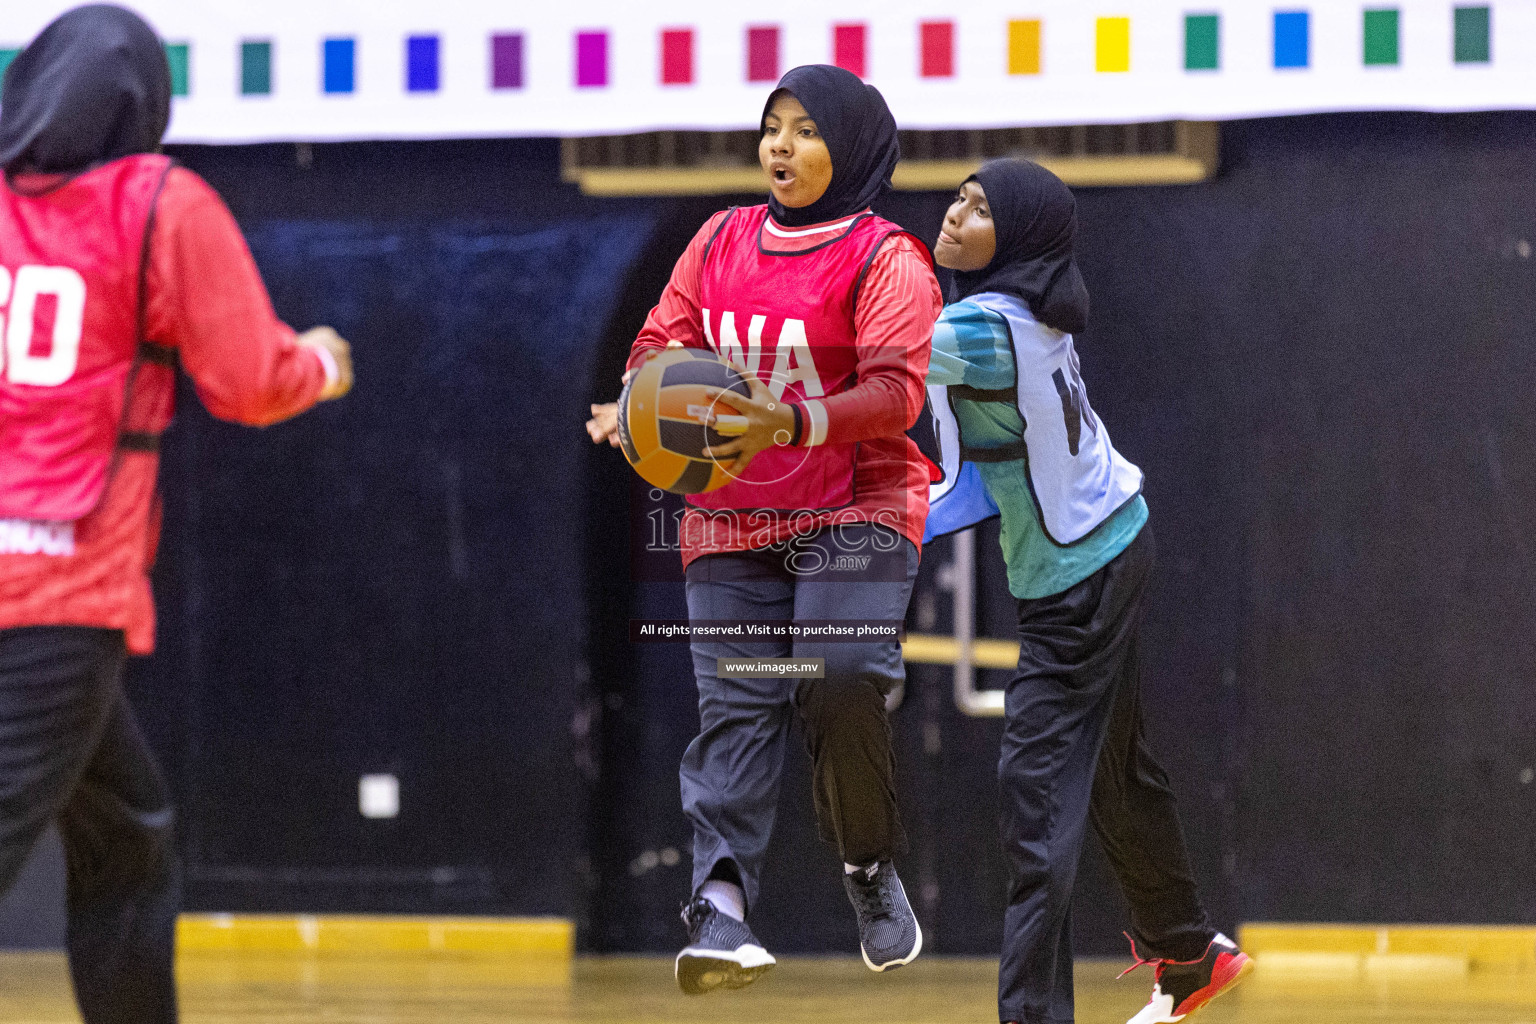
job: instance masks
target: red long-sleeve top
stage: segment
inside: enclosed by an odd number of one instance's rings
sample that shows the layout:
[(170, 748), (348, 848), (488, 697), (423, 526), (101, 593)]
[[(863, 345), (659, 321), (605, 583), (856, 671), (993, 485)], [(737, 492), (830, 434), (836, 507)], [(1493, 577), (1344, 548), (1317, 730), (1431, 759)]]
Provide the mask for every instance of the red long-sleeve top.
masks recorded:
[[(322, 357), (296, 342), (294, 331), (278, 319), (239, 228), (219, 196), (195, 174), (180, 167), (171, 170), (157, 204), (147, 277), (146, 333), (149, 340), (175, 349), (203, 404), (216, 417), (248, 425), (269, 425), (314, 406), (327, 383)], [(40, 625), (82, 625), (124, 630), (131, 653), (148, 654), (154, 646), (154, 608), (148, 575), (158, 542), (160, 514), (156, 483), (158, 455), (124, 450), (99, 505), (74, 525), (73, 554), (0, 554), (0, 628)], [(145, 364), (141, 370), (125, 430), (158, 433), (169, 423), (173, 411), (174, 375), (166, 368)]]
[[(920, 549), (928, 507), (929, 467), (905, 433), (922, 411), (933, 326), (943, 306), (942, 294), (927, 259), (913, 238), (894, 234), (881, 244), (860, 289), (854, 316), (858, 362), (857, 383), (849, 390), (817, 400), (825, 409), (826, 431), (813, 439), (819, 444), (859, 442), (854, 472), (854, 503), (813, 517), (778, 517), (766, 524), (754, 519), (747, 529), (735, 518), (751, 514), (687, 511), (681, 528), (684, 565), (701, 555), (765, 547), (834, 523), (878, 522), (897, 530)], [(671, 278), (633, 345), (628, 366), (638, 367), (647, 353), (674, 339), (690, 347), (708, 347), (704, 336), (700, 290), (705, 248), (727, 213), (722, 210), (703, 224), (675, 265)], [(764, 230), (760, 242), (772, 252), (797, 252), (823, 244), (847, 228), (847, 220), (795, 229), (791, 236)], [(812, 441), (812, 431), (805, 431), (800, 443)]]

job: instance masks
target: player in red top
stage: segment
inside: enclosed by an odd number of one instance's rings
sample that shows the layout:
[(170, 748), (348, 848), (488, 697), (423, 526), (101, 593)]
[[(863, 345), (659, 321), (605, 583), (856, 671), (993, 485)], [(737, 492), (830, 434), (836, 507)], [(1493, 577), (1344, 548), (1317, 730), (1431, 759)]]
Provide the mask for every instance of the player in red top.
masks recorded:
[[(772, 191), (769, 204), (717, 213), (694, 236), (634, 345), (629, 372), (669, 344), (711, 348), (743, 369), (754, 395), (729, 397), (750, 423), (744, 434), (712, 449), (737, 478), (718, 491), (692, 496), (681, 530), (691, 621), (902, 621), (916, 572), (927, 505), (928, 465), (905, 433), (922, 411), (931, 329), (943, 302), (924, 245), (868, 210), (885, 188), (899, 155), (895, 123), (880, 94), (844, 69), (809, 65), (785, 74), (763, 112), (760, 158)], [(700, 698), (701, 732), (686, 751), (680, 774), (684, 808), (694, 826), (693, 894), (683, 913), (690, 941), (676, 961), (677, 980), (686, 993), (747, 984), (775, 963), (745, 925), (771, 832), (792, 713), (799, 713), (812, 761), (815, 803), (822, 836), (839, 849), (867, 965), (878, 972), (910, 962), (921, 950), (921, 933), (891, 861), (906, 843), (897, 811), (885, 695), (904, 678), (900, 647), (894, 636), (873, 640), (693, 638), (692, 651)], [(781, 657), (824, 658), (824, 679), (720, 675), (719, 659)], [(594, 440), (614, 439), (614, 407), (594, 405), (589, 430)]]
[(77, 1001), (86, 1024), (160, 1024), (177, 1020), (172, 963), (180, 884), (168, 792), (120, 688), (124, 656), (152, 650), (154, 626), (148, 571), (156, 548), (158, 440), (172, 413), (175, 364), (179, 359), (211, 413), (253, 426), (274, 423), (348, 391), (352, 379), (348, 345), (326, 327), (298, 335), (278, 321), (239, 230), (217, 195), (195, 175), (156, 155), (170, 115), (171, 77), (162, 45), (149, 25), (122, 8), (89, 5), (59, 17), (16, 57), (4, 77), (0, 124), (0, 309), (4, 343), (0, 348), (0, 892), (8, 888), (40, 833), (57, 820), (68, 863), (68, 950)]

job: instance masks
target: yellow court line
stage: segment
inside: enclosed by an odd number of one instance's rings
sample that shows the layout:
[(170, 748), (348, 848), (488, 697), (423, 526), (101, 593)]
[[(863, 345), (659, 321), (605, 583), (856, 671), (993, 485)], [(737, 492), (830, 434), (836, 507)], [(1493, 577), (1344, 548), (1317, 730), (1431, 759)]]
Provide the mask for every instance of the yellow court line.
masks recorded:
[(1458, 963), (1466, 969), (1536, 970), (1536, 927), (1459, 925), (1392, 925), (1273, 923), (1244, 924), (1239, 930), (1239, 945), (1254, 957), (1266, 957), (1264, 964), (1279, 966), (1294, 960), (1298, 966), (1317, 966), (1325, 958), (1335, 961), (1340, 969), (1388, 970), (1396, 966), (1419, 969), (1435, 965), (1448, 969)]
[(574, 954), (575, 923), (558, 918), (434, 917), (351, 915), (268, 915), (184, 914), (178, 919), (177, 942), (181, 951), (300, 952), (424, 952), (519, 953), (551, 955), (568, 959)]

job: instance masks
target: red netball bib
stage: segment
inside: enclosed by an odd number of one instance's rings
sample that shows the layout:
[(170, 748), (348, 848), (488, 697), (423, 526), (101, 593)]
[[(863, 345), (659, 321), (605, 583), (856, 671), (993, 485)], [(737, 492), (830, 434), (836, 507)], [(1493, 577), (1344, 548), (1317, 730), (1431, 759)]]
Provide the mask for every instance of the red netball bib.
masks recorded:
[[(854, 316), (858, 286), (884, 239), (902, 229), (872, 214), (860, 215), (835, 239), (799, 252), (772, 252), (760, 245), (769, 210), (765, 205), (734, 210), (725, 218), (705, 253), (700, 295), (705, 338), (716, 352), (763, 381), (776, 397), (801, 403), (806, 412), (803, 442), (824, 426), (825, 417), (813, 404), (855, 385), (858, 362)], [(721, 510), (827, 510), (852, 503), (856, 443), (773, 447), (758, 453), (742, 475), (722, 488), (687, 499), (697, 508)]]
[(0, 184), (0, 415), (0, 518), (64, 521), (79, 519), (96, 507), (109, 476), (140, 341), (139, 312), (145, 250), (152, 207), (171, 163), (165, 156), (126, 157), (87, 172), (39, 196), (20, 195)]

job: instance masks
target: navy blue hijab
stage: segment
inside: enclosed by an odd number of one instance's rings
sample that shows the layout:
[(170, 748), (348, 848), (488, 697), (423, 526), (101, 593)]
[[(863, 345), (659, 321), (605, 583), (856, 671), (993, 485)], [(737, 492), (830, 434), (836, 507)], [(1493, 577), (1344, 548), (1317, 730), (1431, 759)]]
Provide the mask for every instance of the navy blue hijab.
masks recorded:
[(157, 151), (169, 122), (171, 91), (170, 68), (161, 42), (152, 28), (137, 15), (121, 7), (97, 3), (72, 9), (54, 20), (10, 63), (0, 90), (0, 166), (7, 175), (21, 172), (76, 173), (123, 156)]
[(801, 226), (844, 218), (867, 208), (891, 186), (890, 177), (900, 157), (896, 122), (880, 92), (847, 70), (829, 65), (805, 65), (790, 70), (783, 76), (765, 105), (759, 128), (764, 123), (775, 98), (785, 92), (795, 97), (814, 121), (830, 152), (833, 174), (827, 190), (816, 202), (801, 208), (786, 208), (770, 195), (769, 204), (773, 218), (784, 226)]
[(996, 233), (996, 252), (991, 262), (982, 270), (954, 273), (956, 300), (981, 292), (997, 292), (1016, 296), (1026, 304), (1036, 320), (1058, 330), (1075, 335), (1087, 327), (1090, 297), (1072, 254), (1077, 226), (1075, 199), (1068, 187), (1050, 171), (1026, 159), (1000, 159), (984, 164), (972, 177), (984, 190)]

